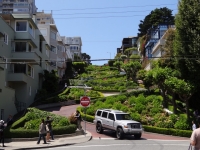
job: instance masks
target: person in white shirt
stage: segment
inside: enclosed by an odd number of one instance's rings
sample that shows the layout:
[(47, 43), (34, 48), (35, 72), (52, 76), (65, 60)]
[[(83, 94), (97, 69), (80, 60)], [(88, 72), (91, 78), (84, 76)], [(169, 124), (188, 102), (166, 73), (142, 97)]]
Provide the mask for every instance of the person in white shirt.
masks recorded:
[(192, 130), (194, 131), (196, 128), (196, 123), (195, 125), (194, 121), (192, 121)]

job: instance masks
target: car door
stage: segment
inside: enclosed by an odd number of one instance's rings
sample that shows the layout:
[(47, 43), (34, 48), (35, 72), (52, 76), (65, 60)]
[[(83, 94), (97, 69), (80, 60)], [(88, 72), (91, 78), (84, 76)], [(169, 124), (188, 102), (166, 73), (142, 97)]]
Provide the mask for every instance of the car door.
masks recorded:
[(103, 111), (102, 114), (102, 124), (104, 128), (108, 128), (108, 120), (107, 115), (108, 117), (108, 112), (107, 111)]
[(108, 121), (107, 119), (108, 127), (109, 129), (114, 130), (115, 129), (114, 126), (115, 118), (113, 113), (109, 113), (108, 116)]

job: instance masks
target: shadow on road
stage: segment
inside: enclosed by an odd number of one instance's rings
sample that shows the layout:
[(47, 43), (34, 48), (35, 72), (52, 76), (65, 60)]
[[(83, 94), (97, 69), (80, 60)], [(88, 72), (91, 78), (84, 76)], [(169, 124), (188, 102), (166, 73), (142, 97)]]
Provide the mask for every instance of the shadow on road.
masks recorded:
[[(120, 140), (116, 138), (116, 133), (113, 131), (108, 130), (104, 130), (102, 134), (99, 134), (99, 138), (104, 138), (104, 136), (107, 136), (111, 138), (114, 138), (116, 140)], [(122, 140), (148, 140), (146, 138), (142, 138), (142, 137), (139, 139), (137, 139), (133, 136), (135, 135), (124, 135), (123, 139), (119, 139)]]

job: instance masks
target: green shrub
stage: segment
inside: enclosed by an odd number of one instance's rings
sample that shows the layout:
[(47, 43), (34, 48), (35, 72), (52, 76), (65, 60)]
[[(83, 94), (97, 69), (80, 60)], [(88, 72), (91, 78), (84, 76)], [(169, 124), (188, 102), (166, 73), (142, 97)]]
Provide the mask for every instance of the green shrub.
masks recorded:
[(136, 101), (137, 100), (135, 96), (130, 96), (132, 97), (128, 98), (129, 105), (135, 105)]
[(140, 103), (136, 103), (135, 108), (135, 110), (139, 113), (141, 113), (145, 108), (145, 106)]
[(116, 97), (116, 101), (118, 101), (122, 103), (124, 103), (127, 99), (128, 98), (124, 95), (119, 95), (117, 96)]
[(140, 114), (136, 112), (134, 113), (132, 113), (130, 114), (132, 119), (138, 121), (142, 120), (140, 118)]
[(87, 107), (86, 113), (89, 115), (94, 116), (95, 115), (95, 111), (94, 107), (89, 107), (88, 109)]
[(113, 104), (111, 108), (118, 110), (120, 110), (120, 109), (123, 105), (121, 103), (118, 102), (114, 103), (114, 106)]
[(189, 129), (189, 123), (187, 122), (187, 118), (186, 118), (182, 116), (180, 116), (180, 117), (177, 122), (176, 122), (174, 126), (176, 130), (177, 129), (185, 130)]
[(123, 105), (120, 110), (124, 112), (128, 112), (129, 110), (129, 108), (127, 106)]

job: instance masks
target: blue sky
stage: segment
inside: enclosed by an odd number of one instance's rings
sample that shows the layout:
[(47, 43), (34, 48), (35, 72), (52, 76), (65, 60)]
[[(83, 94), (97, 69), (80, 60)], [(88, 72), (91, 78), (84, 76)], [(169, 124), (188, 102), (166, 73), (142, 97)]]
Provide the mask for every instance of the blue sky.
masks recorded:
[[(36, 5), (39, 11), (44, 10), (44, 12), (48, 13), (52, 10), (55, 21), (61, 36), (73, 37), (74, 36), (80, 36), (82, 40), (82, 53), (86, 53), (91, 56), (91, 60), (106, 59), (114, 58), (118, 47), (121, 47), (122, 41), (123, 38), (131, 36), (137, 36), (138, 30), (138, 26), (141, 20), (143, 20), (150, 12), (156, 8), (166, 7), (173, 10), (173, 14), (177, 13), (177, 8), (178, 0), (122, 0), (83, 0), (36, 0)], [(92, 61), (92, 64), (97, 65), (102, 65), (108, 61)]]

